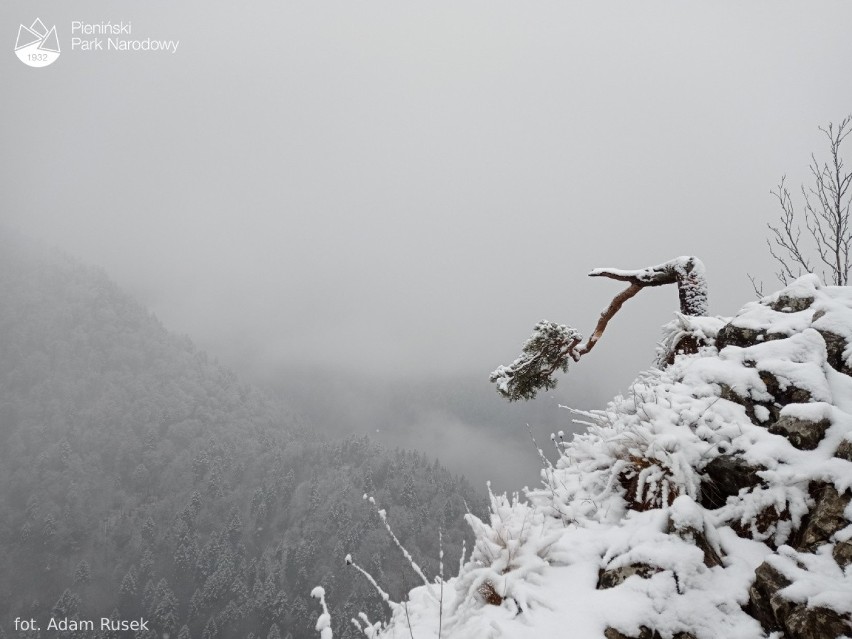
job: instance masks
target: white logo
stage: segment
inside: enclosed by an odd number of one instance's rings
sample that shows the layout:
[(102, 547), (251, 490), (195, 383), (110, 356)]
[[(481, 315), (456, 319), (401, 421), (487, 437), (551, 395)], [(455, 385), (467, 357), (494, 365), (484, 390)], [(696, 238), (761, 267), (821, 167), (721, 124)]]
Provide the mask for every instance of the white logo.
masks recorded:
[(38, 17), (29, 27), (20, 24), (15, 47), (15, 53), (20, 60), (31, 67), (44, 67), (53, 63), (60, 56), (60, 46), (55, 26), (48, 30)]

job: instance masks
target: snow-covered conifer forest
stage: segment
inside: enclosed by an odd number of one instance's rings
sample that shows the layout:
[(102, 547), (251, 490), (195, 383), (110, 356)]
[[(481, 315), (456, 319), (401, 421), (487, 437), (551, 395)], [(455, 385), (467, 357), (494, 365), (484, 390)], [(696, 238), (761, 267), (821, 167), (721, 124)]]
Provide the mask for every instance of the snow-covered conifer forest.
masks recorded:
[[(420, 453), (383, 448), (363, 437), (325, 438), (299, 421), (298, 417), (217, 364), (187, 338), (167, 332), (159, 322), (109, 280), (103, 272), (37, 246), (22, 247), (15, 238), (0, 236), (0, 480), (3, 498), (0, 513), (0, 637), (115, 637), (109, 632), (45, 632), (50, 620), (147, 619), (150, 631), (120, 636), (157, 637), (311, 638), (316, 615), (309, 591), (319, 582), (335, 595), (330, 610), (339, 620), (363, 610), (378, 617), (383, 605), (344, 563), (346, 552), (354, 552), (397, 599), (412, 585), (402, 557), (390, 552), (384, 522), (360, 498), (367, 491), (385, 504), (397, 535), (432, 574), (437, 570), (439, 549), (436, 528), (441, 527), (446, 560), (457, 562), (469, 530), (462, 517), (468, 512), (485, 513), (481, 497), (466, 481)], [(36, 620), (43, 632), (9, 632), (16, 617)]]

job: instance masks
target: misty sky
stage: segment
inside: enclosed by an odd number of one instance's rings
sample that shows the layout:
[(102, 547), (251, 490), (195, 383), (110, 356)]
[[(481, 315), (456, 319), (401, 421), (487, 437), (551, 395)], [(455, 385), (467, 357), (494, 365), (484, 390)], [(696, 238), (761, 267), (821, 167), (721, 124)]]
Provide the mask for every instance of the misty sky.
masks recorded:
[[(0, 5), (0, 23), (7, 52), (0, 63), (3, 80), (0, 221), (104, 268), (172, 329), (186, 334), (248, 378), (280, 390), (332, 379), (324, 396), (337, 417), (366, 431), (376, 411), (356, 404), (397, 385), (482, 380), (476, 403), (489, 401), (488, 372), (514, 358), (533, 325), (542, 318), (568, 323), (587, 333), (620, 284), (585, 277), (593, 266), (642, 267), (682, 254), (697, 254), (708, 266), (712, 312), (729, 315), (753, 296), (747, 273), (772, 281), (772, 265), (763, 245), (766, 223), (778, 214), (770, 192), (784, 173), (795, 188), (806, 176), (809, 153), (825, 149), (816, 127), (851, 113), (852, 4), (841, 2), (359, 2), (205, 2), (46, 0), (36, 8), (46, 25), (56, 23), (64, 53), (51, 68), (27, 69), (11, 53), (18, 24), (36, 18), (32, 2), (8, 0)], [(533, 414), (553, 416), (559, 402), (589, 408), (626, 389), (636, 372), (649, 364), (661, 325), (678, 306), (675, 290), (647, 290), (626, 305), (596, 349)], [(138, 35), (181, 40), (177, 54), (84, 53), (70, 50), (70, 20), (131, 20)], [(421, 432), (452, 434), (438, 448), (459, 452), (458, 432), (488, 440), (488, 425), (438, 406), (420, 412)], [(538, 437), (565, 426), (536, 422)], [(521, 412), (508, 414), (524, 431)]]

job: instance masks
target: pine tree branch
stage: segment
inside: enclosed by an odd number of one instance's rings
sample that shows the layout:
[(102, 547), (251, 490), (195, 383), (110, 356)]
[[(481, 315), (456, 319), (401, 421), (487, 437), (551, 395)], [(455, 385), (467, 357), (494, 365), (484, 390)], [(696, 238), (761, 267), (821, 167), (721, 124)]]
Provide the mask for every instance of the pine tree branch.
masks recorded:
[(603, 277), (629, 283), (628, 287), (615, 296), (600, 316), (591, 336), (582, 344), (582, 337), (576, 329), (545, 320), (537, 324), (531, 337), (524, 343), (522, 353), (511, 365), (499, 367), (491, 373), (490, 380), (496, 384), (498, 392), (511, 401), (534, 398), (539, 390), (547, 390), (557, 386), (553, 375), (560, 370), (566, 373), (570, 360), (577, 361), (584, 355), (591, 351), (600, 339), (609, 323), (625, 302), (636, 295), (643, 288), (677, 283), (682, 315), (707, 315), (707, 288), (704, 276), (704, 264), (693, 256), (683, 256), (658, 265), (637, 270), (627, 270), (608, 268), (597, 268), (588, 274), (592, 277)]

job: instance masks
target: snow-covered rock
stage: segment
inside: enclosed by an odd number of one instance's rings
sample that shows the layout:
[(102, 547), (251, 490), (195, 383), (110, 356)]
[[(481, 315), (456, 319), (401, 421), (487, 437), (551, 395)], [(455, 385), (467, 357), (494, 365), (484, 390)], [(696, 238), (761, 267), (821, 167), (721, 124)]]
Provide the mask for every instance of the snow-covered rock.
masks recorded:
[[(493, 496), (489, 522), (468, 516), (477, 538), (471, 557), (437, 599), (425, 586), (413, 590), (405, 609), (398, 608), (378, 636), (455, 639), (570, 637), (580, 639), (829, 639), (852, 634), (852, 288), (823, 286), (815, 276), (804, 276), (776, 294), (746, 305), (732, 320), (680, 317), (668, 327), (659, 368), (641, 374), (627, 396), (618, 396), (603, 410), (580, 413), (588, 431), (561, 445), (558, 462), (542, 471), (543, 486), (520, 497)], [(685, 337), (692, 340), (689, 349), (675, 348)]]

